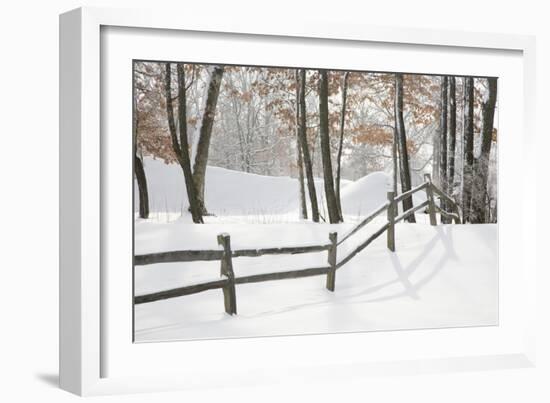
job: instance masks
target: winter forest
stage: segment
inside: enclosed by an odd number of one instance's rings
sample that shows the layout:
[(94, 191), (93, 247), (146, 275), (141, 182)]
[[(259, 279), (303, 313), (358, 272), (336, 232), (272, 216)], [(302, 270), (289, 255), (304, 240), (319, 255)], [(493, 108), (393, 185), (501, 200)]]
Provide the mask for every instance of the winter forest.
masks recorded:
[[(455, 199), (463, 210), (463, 222), (484, 223), (497, 222), (497, 117), (497, 78), (487, 78), (388, 73), (148, 62), (134, 62), (134, 99), (135, 173), (137, 188), (136, 210), (141, 218), (168, 217), (188, 214), (194, 223), (219, 221), (226, 211), (236, 210), (215, 199), (221, 192), (212, 186), (223, 186), (229, 193), (233, 184), (208, 177), (223, 175), (219, 168), (249, 174), (292, 179), (287, 195), (277, 194), (275, 198), (289, 200), (289, 207), (268, 202), (253, 209), (254, 201), (246, 199), (260, 196), (255, 189), (246, 189), (246, 175), (235, 175), (234, 191), (242, 197), (242, 209), (236, 212), (247, 222), (262, 222), (257, 215), (269, 215), (272, 223), (283, 210), (295, 210), (295, 219), (332, 223), (345, 221), (346, 214), (357, 215), (356, 203), (349, 207), (342, 203), (342, 193), (347, 185), (376, 172), (385, 172), (395, 192), (405, 192), (423, 180), (423, 173), (431, 173), (434, 183)], [(164, 183), (164, 188), (148, 182), (162, 182), (163, 170), (158, 161), (182, 172), (182, 183)], [(257, 216), (255, 221), (243, 217), (251, 214)], [(287, 214), (280, 220), (288, 221), (291, 217)]]
[(133, 61), (134, 269), (134, 341), (150, 341), (491, 325), (498, 321), (497, 183), (498, 127), (497, 78), (406, 73), (202, 64), (175, 62)]

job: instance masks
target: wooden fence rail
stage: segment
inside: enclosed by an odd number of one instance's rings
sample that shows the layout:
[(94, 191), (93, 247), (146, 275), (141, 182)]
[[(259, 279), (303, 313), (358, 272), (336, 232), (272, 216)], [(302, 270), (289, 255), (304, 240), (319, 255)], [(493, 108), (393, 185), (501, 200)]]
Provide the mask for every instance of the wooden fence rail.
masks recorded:
[(425, 182), (420, 185), (406, 192), (400, 194), (394, 198), (394, 203), (398, 203), (418, 192), (425, 189), (428, 185), (428, 184), (429, 183)]
[[(134, 265), (145, 265), (161, 263), (182, 262), (209, 261), (217, 261), (222, 259), (223, 255), (223, 250), (182, 250), (180, 251), (174, 251), (137, 255), (134, 258)], [(302, 246), (296, 247), (286, 247), (258, 249), (251, 249), (235, 250), (231, 252), (233, 258), (238, 257), (257, 257), (265, 255), (288, 254), (299, 254), (325, 251), (329, 249), (331, 245), (327, 244), (325, 245)]]
[(362, 228), (373, 220), (382, 213), (389, 207), (390, 203), (391, 202), (386, 202), (358, 224), (341, 239), (338, 243), (338, 245), (339, 245), (345, 241), (357, 232)]
[[(229, 234), (218, 234), (219, 250), (186, 250), (155, 253), (134, 256), (134, 266), (162, 263), (208, 261), (220, 261), (220, 279), (185, 286), (134, 297), (134, 304), (147, 303), (194, 294), (213, 289), (223, 289), (225, 312), (231, 315), (237, 314), (236, 285), (278, 280), (301, 278), (313, 276), (326, 275), (326, 288), (330, 291), (335, 291), (336, 272), (386, 231), (388, 249), (395, 252), (395, 224), (423, 209), (427, 209), (431, 225), (437, 225), (436, 215), (438, 211), (442, 217), (453, 219), (455, 223), (460, 223), (460, 210), (455, 201), (440, 190), (431, 181), (430, 174), (425, 174), (425, 183), (397, 196), (392, 191), (387, 194), (388, 201), (360, 222), (338, 241), (338, 234), (334, 232), (329, 234), (329, 243), (320, 245), (232, 250)], [(289, 255), (320, 252), (327, 251), (327, 266), (273, 272), (235, 277), (232, 258), (285, 254)], [(337, 250), (340, 245), (381, 214), (386, 211), (387, 221), (365, 240), (338, 262)], [(398, 215), (398, 203), (418, 192), (426, 190), (426, 201)], [(434, 194), (443, 199), (453, 212), (444, 211), (435, 202)]]

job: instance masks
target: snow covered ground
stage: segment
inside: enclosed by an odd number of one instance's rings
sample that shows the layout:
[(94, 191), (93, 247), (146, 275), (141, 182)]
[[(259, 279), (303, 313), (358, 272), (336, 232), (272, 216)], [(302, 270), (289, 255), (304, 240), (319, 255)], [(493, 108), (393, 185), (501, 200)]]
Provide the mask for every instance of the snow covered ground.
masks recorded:
[[(396, 229), (396, 253), (387, 251), (385, 233), (337, 272), (335, 293), (325, 289), (325, 276), (240, 285), (236, 287), (238, 316), (229, 316), (224, 313), (222, 291), (217, 290), (135, 306), (135, 338), (136, 342), (339, 332), (496, 325), (498, 320), (497, 225), (429, 225), (425, 213), (416, 215), (418, 224), (397, 224)], [(230, 234), (233, 249), (326, 244), (329, 232), (337, 231), (340, 239), (363, 217), (385, 202), (389, 178), (384, 173), (374, 173), (355, 182), (348, 182), (342, 190), (345, 224), (316, 224), (298, 219), (297, 180), (290, 178), (274, 178), (208, 167), (206, 205), (217, 216), (208, 218), (205, 225), (190, 224), (188, 213), (175, 209), (163, 219), (159, 214), (148, 220), (135, 220), (135, 254), (186, 249), (218, 249), (216, 236), (223, 231)], [(196, 262), (148, 265), (135, 267), (135, 296), (219, 278), (220, 262)], [(235, 258), (233, 262), (236, 276), (322, 266), (327, 265), (327, 252), (309, 254)], [(170, 175), (149, 174), (150, 192), (165, 192), (174, 206), (183, 201), (182, 179), (175, 166), (169, 166)], [(379, 217), (338, 247), (338, 259), (342, 258), (383, 224), (386, 218)], [(161, 162), (149, 161), (146, 166), (166, 170)], [(425, 194), (419, 193), (414, 203), (423, 202)]]
[[(236, 289), (238, 316), (229, 316), (224, 313), (222, 290), (213, 290), (193, 295), (135, 306), (135, 341), (152, 341), (362, 331), (487, 325), (497, 325), (498, 312), (497, 283), (497, 225), (441, 225), (434, 227), (424, 224), (398, 224), (397, 229), (397, 250), (394, 254), (387, 250), (385, 236), (380, 237), (337, 272), (335, 293), (325, 290), (325, 276), (240, 285)], [(216, 234), (223, 231), (230, 232), (234, 249), (241, 248), (315, 243), (328, 239), (328, 232), (348, 228), (349, 224), (336, 226), (315, 224), (203, 226), (184, 224), (165, 225), (156, 224), (139, 229), (136, 241), (137, 253), (155, 249), (146, 239), (170, 240), (172, 247), (178, 242), (195, 247), (216, 248)], [(219, 276), (219, 262), (175, 263), (135, 267), (136, 295), (202, 281)], [(236, 276), (326, 264), (326, 252), (306, 255), (233, 259)], [(346, 241), (339, 250), (344, 256)]]

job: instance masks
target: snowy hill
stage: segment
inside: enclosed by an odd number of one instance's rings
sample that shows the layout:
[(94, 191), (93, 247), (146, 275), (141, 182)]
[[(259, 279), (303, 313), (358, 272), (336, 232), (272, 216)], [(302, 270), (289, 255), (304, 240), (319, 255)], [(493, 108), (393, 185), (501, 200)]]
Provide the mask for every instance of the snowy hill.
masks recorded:
[[(267, 223), (297, 221), (299, 204), (298, 183), (297, 178), (285, 177), (264, 176), (209, 166), (207, 169), (205, 193), (207, 209), (216, 216), (234, 216), (236, 221), (244, 216), (256, 217), (256, 222), (263, 222)], [(151, 212), (168, 212), (178, 216), (188, 206), (182, 171), (176, 163), (168, 165), (158, 160), (146, 158), (144, 164), (148, 183)], [(345, 215), (359, 216), (368, 214), (386, 201), (386, 193), (390, 188), (391, 178), (384, 172), (375, 172), (354, 182), (345, 180), (342, 183), (342, 207)], [(325, 207), (323, 183), (323, 179), (316, 179), (316, 187), (320, 210), (323, 211)], [(418, 195), (422, 199), (416, 202), (422, 202), (424, 195)], [(135, 194), (137, 207), (137, 184)]]

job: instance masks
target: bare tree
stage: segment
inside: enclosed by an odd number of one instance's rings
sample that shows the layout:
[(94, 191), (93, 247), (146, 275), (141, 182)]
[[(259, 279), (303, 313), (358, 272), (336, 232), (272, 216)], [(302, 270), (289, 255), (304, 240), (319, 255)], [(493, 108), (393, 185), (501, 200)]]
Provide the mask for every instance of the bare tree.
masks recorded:
[(149, 206), (148, 193), (147, 182), (145, 172), (143, 165), (142, 159), (138, 156), (136, 143), (137, 143), (138, 124), (137, 111), (134, 111), (134, 170), (138, 186), (139, 202), (139, 214), (140, 218), (148, 218), (149, 214)]
[[(191, 215), (194, 223), (203, 223), (202, 212), (197, 197), (194, 183), (191, 171), (187, 133), (186, 102), (185, 72), (183, 64), (177, 63), (178, 87), (178, 128), (176, 128), (172, 97), (171, 74), (171, 63), (166, 63), (165, 82), (165, 92), (168, 121), (173, 150), (176, 156), (178, 162), (183, 171)], [(179, 127), (179, 140), (177, 133)]]
[[(400, 157), (401, 189), (403, 193), (411, 189), (411, 181), (410, 170), (407, 146), (407, 141), (403, 113), (403, 74), (399, 73), (395, 73), (395, 100), (394, 109), (396, 128), (396, 132), (398, 141), (397, 144)], [(413, 208), (413, 204), (412, 195), (403, 200), (403, 210), (405, 211)], [(408, 222), (412, 223), (416, 222), (414, 214), (411, 214), (407, 219)]]
[(217, 102), (224, 70), (223, 66), (218, 65), (211, 68), (207, 91), (205, 107), (203, 112), (195, 158), (193, 168), (193, 178), (197, 193), (197, 198), (202, 214), (206, 214), (207, 210), (205, 204), (204, 196), (205, 192), (205, 182), (206, 170), (213, 126), (215, 117)]
[(455, 168), (456, 131), (456, 77), (450, 76), (448, 84), (448, 94), (449, 108), (448, 112), (449, 116), (448, 133), (448, 193), (453, 196), (454, 192)]
[(319, 111), (320, 125), (319, 129), (324, 182), (325, 195), (329, 219), (330, 223), (336, 223), (341, 221), (334, 189), (334, 183), (332, 171), (329, 131), (328, 108), (328, 76), (326, 70), (319, 70)]
[[(145, 172), (142, 159), (138, 154), (138, 150), (137, 143), (138, 145), (139, 122), (139, 114), (137, 102), (138, 96), (137, 92), (138, 88), (137, 86), (134, 87), (133, 102), (133, 143), (134, 165), (134, 171), (138, 185), (139, 203), (139, 218), (149, 218), (149, 201), (147, 183)], [(135, 78), (135, 64), (133, 65), (134, 73)]]
[(342, 79), (342, 84), (341, 88), (342, 96), (342, 101), (340, 117), (340, 131), (339, 144), (337, 156), (336, 180), (335, 185), (336, 200), (341, 221), (343, 221), (343, 214), (341, 204), (340, 188), (341, 178), (341, 163), (343, 147), (344, 131), (345, 127), (346, 105), (347, 91), (349, 72), (345, 72)]
[[(440, 92), (440, 124), (439, 128), (440, 146), (440, 161), (439, 166), (440, 170), (439, 177), (439, 181), (443, 192), (447, 193), (448, 184), (447, 171), (447, 120), (448, 116), (447, 112), (448, 104), (447, 96), (448, 86), (448, 77), (446, 76), (441, 77)], [(441, 215), (441, 223), (449, 223), (451, 220)], [(440, 202), (442, 210), (446, 210), (446, 203), (442, 198)]]
[(481, 148), (479, 157), (475, 159), (475, 176), (473, 182), (473, 188), (471, 212), (471, 223), (483, 223), (489, 221), (489, 203), (490, 199), (487, 188), (489, 169), (489, 164), (491, 149), (493, 138), (494, 118), (497, 95), (497, 78), (487, 78), (488, 89), (487, 98), (482, 102), (482, 115)]
[(472, 193), (473, 170), (474, 158), (473, 152), (474, 138), (474, 77), (465, 77), (464, 86), (464, 121), (463, 126), (464, 148), (463, 177), (462, 203), (463, 217), (463, 222), (465, 223), (470, 221), (470, 209)]
[(297, 81), (296, 84), (296, 109), (295, 114), (296, 124), (295, 122), (296, 130), (296, 142), (297, 164), (299, 184), (300, 210), (300, 217), (303, 219), (307, 219), (308, 215), (306, 199), (304, 177), (304, 172), (302, 148), (300, 142), (300, 89)]
[(319, 212), (313, 174), (312, 165), (307, 138), (306, 126), (307, 126), (306, 104), (305, 100), (306, 88), (306, 74), (305, 69), (300, 69), (300, 72), (296, 71), (297, 86), (299, 86), (299, 118), (300, 116), (299, 133), (300, 147), (303, 155), (303, 159), (307, 180), (308, 191), (311, 205), (312, 215), (312, 220), (315, 222), (319, 222)]

